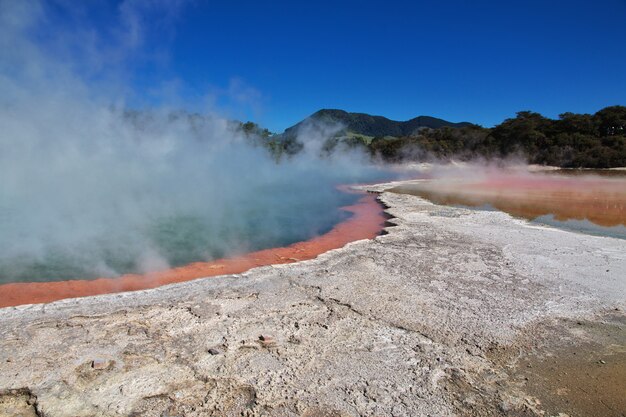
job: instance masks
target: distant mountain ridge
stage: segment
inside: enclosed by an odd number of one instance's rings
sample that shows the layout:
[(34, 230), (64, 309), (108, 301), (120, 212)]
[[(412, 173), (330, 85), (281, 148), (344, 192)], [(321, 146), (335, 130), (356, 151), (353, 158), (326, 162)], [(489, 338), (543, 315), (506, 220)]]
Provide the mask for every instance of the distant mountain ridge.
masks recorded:
[(376, 137), (393, 136), (398, 137), (415, 135), (420, 128), (426, 128), (437, 129), (443, 127), (461, 128), (473, 125), (468, 122), (453, 123), (442, 119), (428, 116), (419, 116), (406, 121), (394, 121), (382, 116), (371, 115), (363, 113), (353, 113), (338, 109), (322, 109), (313, 114), (302, 121), (291, 127), (286, 129), (283, 135), (287, 137), (295, 136), (299, 128), (305, 123), (315, 121), (330, 123), (339, 123), (345, 126), (346, 131), (362, 135)]
[[(490, 128), (466, 122), (454, 123), (432, 117), (422, 116), (406, 121), (394, 121), (384, 117), (333, 109), (322, 109), (280, 134), (274, 134), (250, 122), (241, 125), (243, 132), (249, 133), (269, 149), (277, 160), (296, 154), (306, 147), (305, 141), (310, 140), (315, 146), (322, 139), (320, 155), (329, 155), (337, 149), (359, 149), (375, 159), (394, 163), (435, 160), (500, 160), (511, 157), (517, 158), (524, 157), (529, 163), (570, 168), (605, 168), (626, 167), (626, 106), (614, 105), (599, 110), (593, 114), (579, 114), (568, 112), (559, 115), (558, 119), (551, 119), (529, 110), (517, 112), (515, 117), (506, 119), (501, 123)], [(340, 129), (329, 129), (333, 124), (340, 125)], [(304, 132), (300, 132), (300, 128), (306, 128)]]

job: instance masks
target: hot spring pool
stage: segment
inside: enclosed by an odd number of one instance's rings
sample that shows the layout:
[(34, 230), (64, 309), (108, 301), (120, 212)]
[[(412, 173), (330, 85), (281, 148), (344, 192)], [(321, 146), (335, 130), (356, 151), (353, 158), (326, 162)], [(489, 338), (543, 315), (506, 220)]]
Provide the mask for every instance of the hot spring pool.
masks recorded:
[[(360, 196), (343, 192), (329, 186), (329, 190), (311, 189), (266, 189), (253, 195), (242, 196), (226, 212), (213, 209), (175, 212), (166, 215), (146, 216), (146, 220), (121, 229), (110, 222), (109, 227), (96, 227), (83, 239), (74, 238), (72, 242), (62, 239), (64, 233), (54, 236), (38, 236), (36, 248), (26, 246), (20, 254), (20, 242), (11, 242), (0, 238), (0, 249), (4, 254), (0, 259), (0, 283), (17, 282), (39, 282), (116, 276), (131, 273), (138, 274), (180, 266), (196, 262), (208, 261), (263, 249), (284, 246), (324, 234), (338, 223), (347, 219), (351, 215), (338, 207), (354, 204)], [(0, 211), (0, 236), (5, 229), (20, 222), (20, 212), (3, 207)], [(72, 222), (66, 220), (67, 226), (71, 227)], [(219, 204), (218, 196), (213, 204)]]

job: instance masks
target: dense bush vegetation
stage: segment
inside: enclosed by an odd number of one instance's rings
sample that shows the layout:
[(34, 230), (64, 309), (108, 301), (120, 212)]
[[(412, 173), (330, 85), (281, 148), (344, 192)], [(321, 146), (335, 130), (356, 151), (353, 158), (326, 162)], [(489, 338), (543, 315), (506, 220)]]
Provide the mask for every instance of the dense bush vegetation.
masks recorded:
[(604, 168), (626, 166), (626, 106), (613, 106), (601, 110), (593, 115), (585, 114), (563, 113), (557, 120), (549, 119), (537, 113), (526, 111), (518, 112), (515, 118), (508, 119), (491, 129), (474, 125), (458, 128), (421, 129), (417, 135), (398, 137), (375, 137), (367, 148), (373, 155), (378, 155), (387, 161), (424, 160), (430, 157), (468, 159), (479, 156), (488, 158), (516, 156), (524, 157), (531, 163), (568, 167)]

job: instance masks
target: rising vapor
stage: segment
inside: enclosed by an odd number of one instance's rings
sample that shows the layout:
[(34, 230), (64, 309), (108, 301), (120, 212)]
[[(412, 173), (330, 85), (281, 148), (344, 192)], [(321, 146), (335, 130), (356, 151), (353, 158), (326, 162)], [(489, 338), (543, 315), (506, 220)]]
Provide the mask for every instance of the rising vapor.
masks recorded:
[[(135, 10), (147, 2), (126, 2), (120, 7), (121, 29), (127, 38), (117, 52), (106, 50), (104, 56), (96, 54), (97, 38), (80, 51), (58, 51), (54, 39), (48, 44), (63, 59), (58, 59), (43, 48), (34, 34), (48, 18), (46, 7), (38, 2), (5, 2), (1, 2), (0, 47), (9, 52), (0, 56), (0, 281), (40, 280), (112, 276), (127, 272), (144, 272), (305, 239), (327, 229), (342, 216), (335, 208), (351, 199), (333, 189), (336, 184), (364, 179), (376, 173), (360, 156), (344, 154), (320, 161), (315, 152), (306, 152), (277, 164), (264, 147), (253, 146), (237, 124), (214, 113), (192, 114), (171, 108), (166, 103), (133, 112), (124, 104), (131, 88), (120, 84), (124, 72), (117, 67), (108, 74), (103, 63), (109, 57), (119, 58), (141, 46), (144, 28)], [(305, 132), (299, 139), (305, 143), (318, 143), (321, 138)]]

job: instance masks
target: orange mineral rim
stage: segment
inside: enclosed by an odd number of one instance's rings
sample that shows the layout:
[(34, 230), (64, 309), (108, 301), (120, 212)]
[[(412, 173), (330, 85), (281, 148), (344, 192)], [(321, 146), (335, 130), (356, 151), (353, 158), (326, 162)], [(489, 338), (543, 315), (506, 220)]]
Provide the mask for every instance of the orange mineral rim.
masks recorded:
[[(196, 262), (183, 266), (145, 274), (127, 274), (113, 278), (100, 278), (85, 280), (76, 280), (41, 282), (26, 282), (8, 283), (0, 285), (0, 308), (28, 304), (46, 303), (63, 299), (147, 289), (202, 278), (241, 273), (256, 267), (277, 264), (283, 264), (312, 259), (325, 252), (345, 246), (347, 243), (363, 239), (370, 239), (380, 234), (385, 226), (386, 219), (382, 205), (376, 199), (376, 195), (362, 192), (358, 193), (363, 194), (355, 204), (339, 208), (352, 214), (348, 219), (337, 224), (328, 232), (305, 241), (295, 243), (288, 246), (266, 249), (237, 256), (206, 262)], [(358, 192), (344, 187), (337, 187), (344, 192)]]

